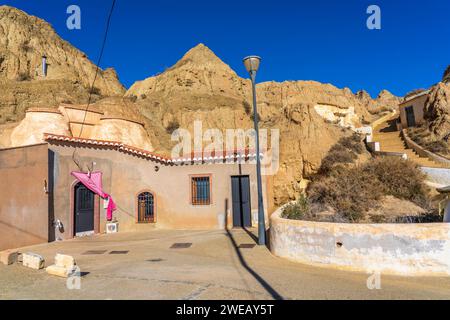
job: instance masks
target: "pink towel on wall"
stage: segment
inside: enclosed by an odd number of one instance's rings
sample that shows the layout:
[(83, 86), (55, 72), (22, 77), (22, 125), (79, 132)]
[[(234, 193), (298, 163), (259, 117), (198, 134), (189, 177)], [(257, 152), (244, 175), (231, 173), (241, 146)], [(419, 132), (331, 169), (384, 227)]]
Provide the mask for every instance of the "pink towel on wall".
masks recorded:
[(107, 220), (111, 222), (113, 212), (117, 209), (116, 205), (111, 196), (103, 191), (102, 182), (102, 172), (93, 172), (89, 174), (84, 173), (80, 172), (74, 172), (70, 173), (86, 187), (90, 190), (104, 199), (108, 199), (107, 216)]

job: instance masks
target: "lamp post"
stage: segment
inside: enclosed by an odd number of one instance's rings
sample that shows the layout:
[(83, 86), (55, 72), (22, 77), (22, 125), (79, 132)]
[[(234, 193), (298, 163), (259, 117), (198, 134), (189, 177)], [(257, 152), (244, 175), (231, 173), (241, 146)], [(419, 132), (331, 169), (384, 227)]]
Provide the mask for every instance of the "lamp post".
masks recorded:
[(253, 105), (253, 114), (254, 126), (256, 137), (257, 178), (258, 196), (258, 245), (266, 245), (266, 240), (265, 217), (262, 189), (261, 167), (260, 154), (259, 131), (258, 121), (259, 123), (259, 115), (257, 111), (256, 88), (256, 75), (260, 65), (261, 58), (257, 56), (247, 56), (243, 61), (246, 68), (250, 75), (252, 83)]

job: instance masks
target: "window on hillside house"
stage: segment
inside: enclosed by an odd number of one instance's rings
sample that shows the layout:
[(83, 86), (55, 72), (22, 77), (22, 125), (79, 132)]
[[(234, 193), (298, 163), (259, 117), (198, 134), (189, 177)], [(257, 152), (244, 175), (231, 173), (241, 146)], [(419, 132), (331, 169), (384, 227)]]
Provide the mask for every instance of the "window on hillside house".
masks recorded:
[(154, 223), (155, 221), (154, 206), (154, 197), (152, 193), (148, 192), (144, 192), (138, 195), (138, 222), (141, 223)]
[(192, 177), (191, 180), (191, 184), (192, 204), (195, 205), (210, 205), (211, 203), (211, 192), (210, 177), (208, 176), (204, 176), (202, 177)]

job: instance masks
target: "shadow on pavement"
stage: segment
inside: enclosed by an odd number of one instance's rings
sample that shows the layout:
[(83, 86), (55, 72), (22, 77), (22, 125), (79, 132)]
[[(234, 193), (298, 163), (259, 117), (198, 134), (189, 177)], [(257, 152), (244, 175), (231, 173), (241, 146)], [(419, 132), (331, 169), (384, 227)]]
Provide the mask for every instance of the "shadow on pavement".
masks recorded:
[[(235, 239), (230, 231), (228, 227), (227, 215), (225, 215), (225, 229), (228, 236), (231, 242), (241, 264), (260, 284), (272, 297), (273, 299), (278, 300), (285, 300), (282, 296), (254, 270), (248, 265), (243, 256)], [(256, 236), (250, 231), (244, 228), (245, 232), (257, 243), (258, 242)], [(227, 210), (227, 201), (225, 206)]]

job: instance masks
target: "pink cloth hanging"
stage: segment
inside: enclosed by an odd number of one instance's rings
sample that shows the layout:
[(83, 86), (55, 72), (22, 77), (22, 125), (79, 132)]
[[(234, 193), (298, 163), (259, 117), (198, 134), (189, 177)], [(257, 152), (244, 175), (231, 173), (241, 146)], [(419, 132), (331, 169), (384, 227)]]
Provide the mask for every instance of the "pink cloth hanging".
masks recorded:
[(102, 172), (93, 172), (88, 174), (80, 172), (71, 172), (71, 175), (81, 182), (84, 186), (104, 199), (108, 199), (107, 216), (107, 220), (111, 222), (113, 212), (117, 209), (116, 205), (111, 196), (103, 191), (102, 182)]

